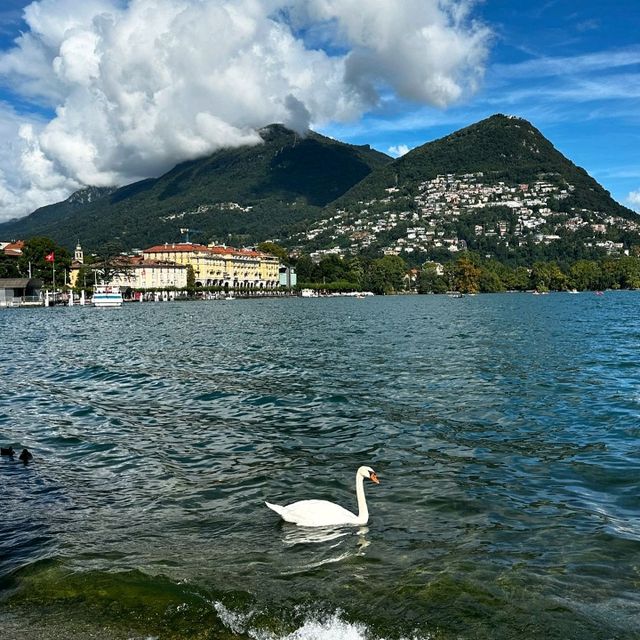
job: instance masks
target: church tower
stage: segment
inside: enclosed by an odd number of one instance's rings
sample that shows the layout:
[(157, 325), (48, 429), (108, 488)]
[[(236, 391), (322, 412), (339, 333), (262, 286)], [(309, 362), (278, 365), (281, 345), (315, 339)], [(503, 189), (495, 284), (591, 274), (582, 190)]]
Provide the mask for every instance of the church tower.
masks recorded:
[(74, 260), (79, 263), (83, 265), (84, 257), (83, 251), (82, 249), (79, 240), (75, 249)]

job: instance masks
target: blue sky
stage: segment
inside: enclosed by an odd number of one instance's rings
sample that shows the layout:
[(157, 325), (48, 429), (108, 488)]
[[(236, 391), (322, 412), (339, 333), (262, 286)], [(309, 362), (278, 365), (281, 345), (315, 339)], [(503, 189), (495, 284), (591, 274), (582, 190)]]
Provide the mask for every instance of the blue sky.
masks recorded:
[[(620, 202), (630, 207), (629, 193), (640, 190), (640, 6), (636, 0), (624, 0), (608, 3), (597, 0), (551, 0), (547, 2), (523, 3), (506, 0), (488, 0), (473, 12), (489, 25), (494, 35), (482, 89), (472, 97), (444, 110), (412, 104), (393, 104), (388, 112), (366, 115), (357, 127), (327, 127), (326, 132), (346, 141), (360, 144), (369, 143), (382, 150), (401, 145), (412, 148), (496, 113), (517, 115), (531, 121), (560, 151), (595, 177)], [(640, 211), (640, 200), (633, 208)]]
[[(246, 0), (190, 0), (192, 13), (177, 14), (177, 0), (158, 0), (163, 8), (149, 13), (150, 0), (36, 0), (25, 15), (26, 0), (3, 0), (0, 10), (0, 202), (0, 220), (26, 213), (45, 203), (59, 200), (84, 184), (121, 184), (160, 173), (179, 161), (227, 145), (254, 143), (256, 127), (278, 120), (294, 126), (310, 120), (318, 131), (353, 144), (366, 144), (395, 155), (497, 113), (514, 114), (531, 121), (564, 154), (595, 177), (620, 202), (640, 211), (640, 14), (637, 0), (613, 2), (554, 0), (526, 4), (501, 0), (448, 0), (450, 11), (434, 0), (330, 0), (265, 0), (264, 5), (279, 7), (282, 30), (273, 21), (274, 12), (261, 14)], [(217, 9), (232, 4), (242, 20), (231, 21)], [(436, 44), (425, 44), (420, 33), (433, 28), (429, 36)], [(255, 57), (237, 55), (253, 44)], [(387, 48), (377, 46), (382, 38), (392, 39)], [(250, 17), (255, 31), (246, 27)]]

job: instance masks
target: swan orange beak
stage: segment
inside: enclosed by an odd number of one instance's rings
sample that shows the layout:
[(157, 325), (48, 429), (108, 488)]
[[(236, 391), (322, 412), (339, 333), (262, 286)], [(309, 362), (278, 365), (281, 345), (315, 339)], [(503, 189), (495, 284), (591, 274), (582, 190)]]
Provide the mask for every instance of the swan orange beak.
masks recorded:
[(381, 483), (380, 482), (376, 474), (375, 473), (371, 473), (371, 474), (369, 477), (370, 480), (377, 484)]

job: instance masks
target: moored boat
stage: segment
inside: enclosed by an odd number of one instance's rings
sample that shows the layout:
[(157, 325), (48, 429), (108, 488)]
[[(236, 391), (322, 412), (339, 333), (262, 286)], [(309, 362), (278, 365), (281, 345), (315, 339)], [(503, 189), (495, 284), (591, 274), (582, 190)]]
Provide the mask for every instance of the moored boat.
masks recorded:
[(97, 285), (94, 290), (92, 301), (94, 307), (109, 308), (121, 307), (123, 303), (123, 297), (120, 288), (121, 287), (108, 285)]

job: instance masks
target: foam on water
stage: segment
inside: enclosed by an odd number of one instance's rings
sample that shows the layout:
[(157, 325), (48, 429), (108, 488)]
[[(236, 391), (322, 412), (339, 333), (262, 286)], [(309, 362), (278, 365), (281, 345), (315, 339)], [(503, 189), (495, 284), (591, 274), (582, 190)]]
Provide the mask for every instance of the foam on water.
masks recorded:
[[(247, 635), (256, 640), (371, 640), (386, 640), (373, 634), (364, 623), (352, 623), (344, 620), (340, 610), (326, 616), (309, 617), (299, 628), (290, 633), (278, 634), (268, 631), (252, 628), (251, 623), (253, 613), (243, 614), (232, 611), (219, 602), (215, 602), (214, 606), (218, 615), (225, 626), (234, 633)], [(412, 636), (411, 640), (429, 640), (430, 636)], [(400, 640), (410, 640), (405, 638)]]

